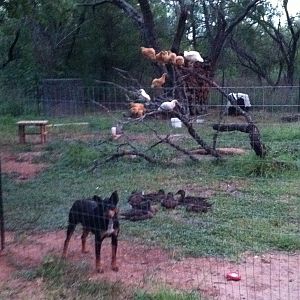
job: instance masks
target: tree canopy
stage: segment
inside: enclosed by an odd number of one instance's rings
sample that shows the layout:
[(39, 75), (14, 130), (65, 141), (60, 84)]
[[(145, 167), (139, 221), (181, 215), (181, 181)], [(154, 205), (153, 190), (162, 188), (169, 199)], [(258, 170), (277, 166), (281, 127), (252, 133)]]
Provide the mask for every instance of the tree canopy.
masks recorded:
[(157, 50), (170, 49), (174, 52), (181, 53), (185, 50), (196, 50), (211, 63), (215, 77), (222, 71), (228, 76), (227, 82), (234, 77), (241, 77), (245, 72), (252, 82), (271, 85), (285, 84), (292, 85), (300, 79), (296, 77), (299, 66), (300, 12), (293, 16), (288, 10), (288, 0), (282, 0), (279, 7), (273, 7), (269, 1), (263, 0), (175, 0), (171, 1), (145, 0), (76, 0), (8, 0), (0, 2), (0, 81), (5, 82), (18, 82), (22, 84), (33, 84), (46, 77), (78, 77), (86, 79), (115, 80), (114, 67), (126, 70), (147, 85), (157, 66), (144, 60), (139, 50), (139, 46), (152, 47)]

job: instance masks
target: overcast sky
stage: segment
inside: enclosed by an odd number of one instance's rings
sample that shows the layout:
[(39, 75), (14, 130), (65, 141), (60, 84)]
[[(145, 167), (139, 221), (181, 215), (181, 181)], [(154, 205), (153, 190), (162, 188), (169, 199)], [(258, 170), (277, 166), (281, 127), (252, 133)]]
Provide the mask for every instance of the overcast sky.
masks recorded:
[[(288, 10), (290, 15), (293, 16), (297, 13), (300, 13), (300, 0), (289, 0), (288, 3)], [(282, 8), (282, 0), (270, 0), (274, 5), (274, 6), (278, 5), (279, 8)]]

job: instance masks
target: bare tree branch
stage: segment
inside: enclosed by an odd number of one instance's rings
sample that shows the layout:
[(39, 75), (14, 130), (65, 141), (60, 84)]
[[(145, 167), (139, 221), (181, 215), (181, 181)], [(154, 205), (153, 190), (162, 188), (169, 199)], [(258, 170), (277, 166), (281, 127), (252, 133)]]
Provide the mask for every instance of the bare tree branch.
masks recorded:
[(183, 3), (180, 1), (180, 5), (181, 9), (179, 18), (176, 31), (171, 48), (172, 52), (178, 53), (180, 48), (180, 44), (182, 40), (184, 34), (186, 30), (186, 23), (189, 13), (190, 6)]
[(215, 130), (228, 132), (229, 131), (237, 131), (244, 132), (249, 134), (250, 144), (253, 149), (257, 155), (261, 157), (265, 157), (267, 151), (265, 145), (261, 142), (260, 133), (256, 125), (252, 124), (228, 124), (226, 125), (214, 124), (213, 127)]
[(0, 69), (2, 69), (4, 68), (11, 62), (15, 59), (15, 55), (14, 52), (15, 48), (20, 36), (20, 29), (17, 29), (14, 39), (10, 46), (8, 50), (7, 58), (5, 62), (3, 62)]
[[(277, 73), (277, 77), (275, 81), (271, 78), (266, 67), (260, 64), (256, 59), (253, 54), (254, 53), (247, 52), (245, 47), (235, 40), (233, 36), (230, 39), (230, 46), (233, 51), (237, 54), (237, 57), (241, 65), (249, 69), (259, 76), (259, 78), (264, 78), (269, 85), (276, 86), (279, 82), (280, 81), (283, 68), (283, 64), (282, 59), (278, 59), (277, 62), (279, 64), (279, 68)], [(274, 64), (276, 63), (275, 61)]]
[(159, 162), (157, 161), (143, 153), (135, 151), (124, 151), (122, 152), (113, 154), (112, 156), (105, 160), (105, 162), (107, 162), (118, 159), (118, 158), (126, 156), (138, 156), (143, 158), (147, 161), (151, 163), (156, 164)]
[[(261, 141), (260, 133), (258, 128), (254, 123), (250, 114), (240, 108), (237, 104), (237, 100), (230, 97), (225, 93), (221, 87), (212, 80), (201, 75), (202, 74), (196, 73), (196, 74), (191, 71), (192, 74), (196, 76), (209, 83), (209, 85), (216, 88), (231, 104), (238, 112), (240, 114), (244, 117), (248, 124), (248, 130), (250, 139), (250, 143), (256, 154), (261, 157), (265, 157), (267, 151), (265, 145)], [(216, 150), (216, 143), (217, 135), (220, 130), (222, 121), (225, 114), (225, 108), (220, 112), (219, 123), (214, 129), (218, 131), (217, 132), (214, 137), (213, 143), (213, 147), (209, 147), (197, 134), (187, 118), (179, 113), (174, 112), (177, 116), (185, 125), (187, 127), (190, 134), (207, 152), (217, 157), (219, 154)]]
[[(203, 0), (202, 5), (204, 13), (204, 19), (207, 32), (209, 39), (210, 47), (210, 51), (209, 55), (211, 62), (213, 71), (215, 70), (223, 47), (227, 38), (232, 32), (237, 25), (243, 21), (250, 11), (254, 9), (257, 4), (263, 0), (255, 0), (249, 1), (247, 5), (243, 9), (241, 13), (237, 15), (234, 19), (230, 20), (226, 17), (226, 13), (224, 9), (225, 1), (221, 1), (217, 3), (214, 1), (209, 0), (209, 5), (207, 5), (205, 0)], [(217, 19), (211, 20), (211, 15), (216, 16)]]
[(86, 13), (86, 9), (84, 9), (80, 15), (79, 18), (77, 27), (70, 33), (67, 35), (57, 43), (56, 47), (64, 40), (70, 35), (72, 35), (72, 39), (71, 44), (67, 53), (66, 58), (66, 63), (67, 65), (71, 57), (75, 46), (76, 41), (81, 29), (82, 25), (85, 23), (86, 19), (85, 17)]
[(286, 81), (289, 85), (293, 85), (294, 79), (295, 68), (295, 64), (298, 48), (300, 37), (300, 27), (294, 19), (290, 17), (289, 13), (287, 8), (288, 0), (283, 0), (283, 5), (285, 13), (287, 24), (287, 28), (291, 34), (289, 36), (283, 27), (282, 29), (279, 21), (277, 29), (274, 25), (272, 21), (266, 20), (262, 18), (256, 18), (254, 15), (253, 17), (262, 27), (266, 32), (277, 44), (280, 50), (283, 59), (287, 68), (286, 73)]
[(174, 148), (180, 152), (181, 152), (189, 157), (192, 161), (197, 162), (199, 161), (192, 153), (185, 149), (177, 145), (170, 141), (170, 140), (169, 136), (168, 136), (163, 139), (162, 138), (162, 142), (169, 144), (170, 146)]
[(122, 0), (103, 0), (90, 3), (76, 4), (79, 6), (89, 6), (93, 8), (105, 4), (111, 4), (117, 7), (123, 11), (134, 23), (138, 28), (145, 42), (145, 46), (152, 47), (157, 50), (160, 48), (158, 44), (156, 35), (155, 33), (153, 15), (148, 0), (138, 0), (141, 12), (134, 8), (129, 2)]

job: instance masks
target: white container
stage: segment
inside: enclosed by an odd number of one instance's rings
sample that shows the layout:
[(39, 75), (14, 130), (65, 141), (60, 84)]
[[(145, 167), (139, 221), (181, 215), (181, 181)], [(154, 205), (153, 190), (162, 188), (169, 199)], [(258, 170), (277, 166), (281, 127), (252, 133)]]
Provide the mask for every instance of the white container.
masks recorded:
[(111, 127), (111, 132), (112, 136), (116, 136), (116, 127)]
[(176, 128), (180, 128), (182, 127), (182, 123), (180, 119), (176, 118), (171, 118), (171, 123), (172, 127)]

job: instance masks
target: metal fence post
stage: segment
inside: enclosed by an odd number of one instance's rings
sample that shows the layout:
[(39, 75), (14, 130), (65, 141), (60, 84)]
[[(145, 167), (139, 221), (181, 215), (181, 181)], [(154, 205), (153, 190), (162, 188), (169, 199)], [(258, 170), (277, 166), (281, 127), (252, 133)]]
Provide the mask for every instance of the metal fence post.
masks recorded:
[(2, 188), (2, 178), (1, 161), (1, 155), (0, 157), (0, 227), (1, 245), (1, 250), (5, 249), (4, 248), (5, 242), (4, 222), (4, 212), (3, 205)]
[(299, 78), (298, 89), (298, 96), (297, 111), (299, 114), (300, 110), (300, 80)]

